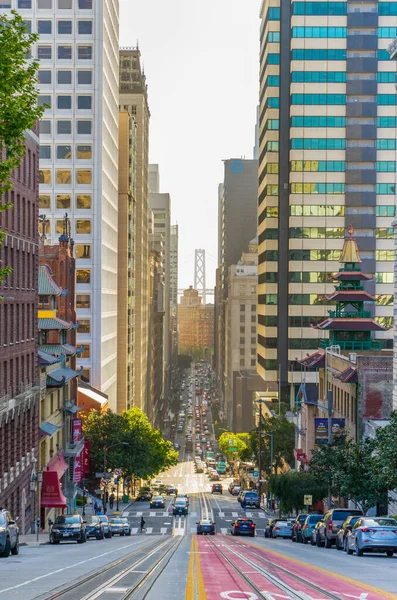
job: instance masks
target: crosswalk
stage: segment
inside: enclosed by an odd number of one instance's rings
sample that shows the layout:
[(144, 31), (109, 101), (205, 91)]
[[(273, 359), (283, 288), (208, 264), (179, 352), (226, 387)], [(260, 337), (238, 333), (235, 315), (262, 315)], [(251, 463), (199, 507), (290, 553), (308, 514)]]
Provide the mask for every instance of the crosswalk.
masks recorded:
[[(172, 511), (168, 512), (141, 511), (124, 511), (122, 514), (123, 517), (127, 517), (130, 519), (135, 518), (139, 518), (143, 516), (146, 517), (153, 517), (172, 518)], [(198, 512), (194, 511), (188, 514), (193, 517), (197, 517)]]
[(238, 517), (242, 518), (246, 517), (247, 518), (251, 518), (255, 520), (258, 519), (270, 519), (263, 511), (259, 510), (252, 512), (247, 512), (242, 510), (238, 511), (219, 511), (214, 508), (214, 515), (220, 518), (238, 518)]

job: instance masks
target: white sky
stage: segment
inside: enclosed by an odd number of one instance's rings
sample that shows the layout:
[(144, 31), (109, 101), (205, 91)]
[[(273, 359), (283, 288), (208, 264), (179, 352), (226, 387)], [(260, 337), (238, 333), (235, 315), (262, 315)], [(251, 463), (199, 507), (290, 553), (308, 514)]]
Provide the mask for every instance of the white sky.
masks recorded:
[(241, 157), (252, 158), (259, 83), (259, 13), (261, 0), (120, 0), (120, 46), (135, 46), (138, 39), (147, 80), (151, 115), (150, 130), (150, 162), (160, 164), (160, 191), (170, 193), (172, 202), (172, 223), (179, 223), (179, 288), (193, 284), (194, 268), (194, 248), (205, 248), (207, 255), (206, 265), (207, 287), (213, 287), (217, 262), (217, 188), (223, 177), (223, 159)]

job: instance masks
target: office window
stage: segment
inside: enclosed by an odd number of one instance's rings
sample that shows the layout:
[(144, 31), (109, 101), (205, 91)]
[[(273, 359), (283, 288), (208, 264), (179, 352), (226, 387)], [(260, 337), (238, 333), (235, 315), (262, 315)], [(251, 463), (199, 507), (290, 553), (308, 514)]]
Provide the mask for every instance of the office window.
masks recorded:
[(381, 72), (378, 71), (377, 75), (377, 79), (378, 83), (395, 83), (396, 81), (396, 72), (385, 72), (381, 71)]
[(81, 9), (92, 9), (92, 0), (78, 0), (78, 8)]
[(27, 33), (31, 33), (31, 20), (24, 20), (24, 25), (26, 29)]
[(91, 170), (85, 169), (78, 169), (76, 172), (76, 183), (79, 184), (83, 185), (87, 185), (91, 184), (92, 180), (92, 174)]
[(394, 205), (390, 205), (382, 206), (378, 205), (377, 207), (376, 205), (376, 216), (381, 217), (395, 217), (396, 215), (396, 210)]
[(244, 359), (240, 359), (240, 367), (244, 367), (245, 365), (245, 361)]
[(91, 257), (91, 246), (88, 244), (76, 244), (75, 249), (76, 247), (76, 258), (81, 259), (90, 259)]
[(91, 233), (91, 221), (88, 219), (77, 219), (76, 222), (76, 234), (79, 234), (86, 235)]
[(76, 153), (77, 159), (86, 160), (88, 160), (92, 158), (92, 146), (90, 145), (78, 145), (76, 151)]
[(92, 71), (87, 71), (89, 70), (83, 71), (79, 70), (78, 72), (77, 70), (77, 83), (80, 85), (91, 85), (92, 83)]
[(397, 103), (397, 99), (395, 94), (378, 94), (377, 97), (377, 101), (378, 105), (386, 105), (395, 106)]
[(346, 148), (346, 140), (343, 138), (291, 138), (291, 149), (320, 150), (340, 150)]
[(73, 59), (72, 58), (72, 46), (70, 46), (58, 45), (58, 59), (69, 60)]
[[(289, 303), (293, 305), (316, 305), (323, 304), (324, 300), (324, 296), (316, 294), (289, 294)], [(318, 339), (316, 347), (318, 349)]]
[(256, 364), (256, 359), (251, 359), (251, 366), (255, 366)]
[(44, 120), (39, 122), (39, 131), (40, 135), (45, 134), (51, 134), (51, 129), (52, 131), (51, 125), (52, 125), (51, 121), (47, 120)]
[(245, 348), (240, 348), (240, 356), (244, 356), (245, 354)]
[(378, 150), (396, 150), (396, 141), (395, 137), (390, 139), (377, 139), (376, 142), (376, 146)]
[[(294, 105), (346, 105), (346, 94), (314, 94), (308, 93), (306, 94), (291, 94), (291, 104)], [(389, 96), (380, 94), (378, 97), (378, 101), (380, 96)], [(384, 105), (388, 102), (383, 102)]]
[(41, 106), (47, 105), (46, 108), (46, 109), (51, 108), (51, 104), (52, 100), (50, 95), (39, 95), (38, 100), (38, 105)]
[[(316, 183), (292, 183), (290, 186), (291, 190), (291, 194), (344, 194), (345, 188), (345, 184), (341, 183)], [(382, 183), (377, 185), (383, 185)]]
[(278, 87), (280, 84), (280, 77), (275, 75), (269, 75), (267, 78), (266, 82), (267, 86), (272, 87)]
[(266, 294), (265, 297), (265, 304), (269, 305), (273, 305), (277, 304), (277, 294)]
[(58, 109), (63, 110), (70, 110), (72, 106), (72, 97), (69, 95), (58, 95), (57, 99), (57, 103)]
[(67, 135), (71, 134), (71, 121), (69, 120), (58, 120), (57, 123), (57, 133), (61, 135)]
[(49, 145), (44, 145), (40, 144), (39, 151), (39, 155), (40, 159), (51, 159), (51, 146)]
[(244, 314), (240, 314), (240, 323), (244, 323), (245, 321), (245, 316)]
[(245, 305), (240, 305), (240, 312), (244, 312), (245, 310)]
[(37, 8), (40, 9), (52, 9), (52, 0), (37, 0)]
[(240, 337), (240, 345), (245, 345), (245, 337)]
[(76, 308), (81, 309), (90, 309), (91, 303), (91, 296), (87, 294), (77, 294), (76, 297)]
[(76, 195), (76, 208), (79, 209), (90, 209), (91, 207), (91, 195), (89, 194), (78, 194), (80, 195)]
[(70, 71), (62, 70), (57, 72), (58, 84), (63, 85), (68, 85), (72, 83), (72, 72)]
[(280, 32), (278, 31), (270, 31), (267, 36), (267, 43), (276, 43), (280, 42)]
[(290, 205), (290, 216), (303, 216), (307, 217), (314, 216), (312, 217), (325, 216), (341, 216), (341, 217), (345, 215), (345, 207), (342, 205)]
[(376, 193), (380, 195), (394, 195), (395, 193), (395, 184), (389, 183), (380, 183), (376, 184)]
[(240, 333), (245, 333), (245, 326), (240, 326)]
[(56, 226), (56, 233), (58, 234), (62, 234), (64, 230), (64, 223), (65, 225), (64, 219), (58, 219), (55, 224)]
[(375, 259), (378, 261), (394, 261), (394, 250), (376, 250), (375, 253)]
[(79, 45), (78, 48), (78, 59), (83, 60), (91, 60), (92, 58), (92, 46), (90, 45)]
[(392, 227), (388, 228), (376, 228), (376, 238), (381, 239), (394, 239), (394, 231)]
[(280, 7), (269, 7), (267, 14), (267, 17), (269, 21), (278, 20), (280, 20)]
[(376, 164), (376, 171), (379, 172), (396, 172), (396, 162), (394, 161), (377, 161)]
[(347, 13), (347, 3), (338, 1), (336, 2), (322, 2), (300, 1), (294, 1), (292, 4), (292, 14), (297, 15), (327, 15), (331, 16), (346, 15)]
[(332, 261), (339, 261), (340, 257), (340, 250), (289, 250), (289, 260), (294, 261), (325, 261), (323, 260)]
[(31, 9), (32, 7), (32, 0), (18, 0), (18, 9)]
[(91, 270), (89, 269), (76, 269), (76, 283), (79, 284), (89, 284), (91, 281)]
[(268, 141), (266, 147), (266, 151), (269, 152), (278, 152), (279, 150), (279, 142), (277, 141)]
[(397, 3), (395, 2), (390, 2), (382, 1), (378, 3), (378, 10), (379, 16), (396, 16), (397, 14)]
[(51, 207), (51, 196), (46, 194), (40, 194), (39, 197), (39, 201), (38, 205), (40, 209), (50, 209)]
[(57, 26), (58, 24), (58, 34), (61, 35), (68, 35), (72, 34), (72, 21), (70, 20), (59, 20)]
[(346, 73), (341, 71), (334, 72), (328, 71), (292, 71), (292, 82), (295, 83), (342, 83), (346, 82)]
[(394, 273), (392, 272), (378, 272), (376, 273), (375, 274), (375, 279), (376, 283), (385, 283), (390, 284), (394, 283)]
[(90, 371), (92, 371), (88, 368), (85, 369), (84, 368), (81, 376), (81, 380), (86, 383), (90, 383)]
[(71, 205), (71, 196), (67, 194), (57, 194), (56, 197), (56, 208), (59, 209), (70, 209)]
[(39, 70), (38, 73), (38, 80), (39, 84), (51, 84), (52, 80), (52, 76), (51, 78), (52, 72), (49, 70)]
[(265, 128), (269, 130), (279, 130), (279, 120), (277, 119), (268, 119), (266, 122)]
[(329, 283), (332, 279), (332, 273), (322, 272), (294, 272), (289, 272), (289, 281), (292, 283)]
[(48, 185), (51, 184), (51, 170), (47, 169), (40, 169), (39, 172), (39, 183), (42, 184)]
[(397, 27), (379, 27), (378, 30), (378, 37), (381, 38), (396, 38), (397, 36)]
[(321, 61), (342, 60), (346, 60), (346, 50), (340, 49), (292, 49), (292, 53), (291, 56), (292, 60), (312, 60)]
[(78, 21), (78, 33), (81, 35), (88, 35), (92, 34), (92, 21), (86, 20), (82, 20)]
[(266, 106), (269, 108), (279, 108), (279, 98), (277, 97), (269, 97), (266, 102)]
[(292, 172), (345, 172), (345, 161), (328, 161), (308, 160), (304, 161), (300, 160), (291, 160), (290, 163), (290, 168)]
[(77, 96), (78, 102), (78, 109), (81, 110), (91, 110), (92, 104), (92, 97), (90, 96)]
[(295, 38), (346, 38), (346, 34), (347, 30), (346, 27), (292, 27), (292, 37)]
[(56, 172), (56, 183), (59, 185), (69, 185), (72, 183), (71, 178), (71, 170), (67, 169), (57, 169)]
[(61, 9), (72, 9), (72, 0), (58, 0), (58, 8)]
[(266, 207), (265, 210), (265, 218), (277, 218), (278, 216), (278, 207)]
[(268, 53), (267, 60), (268, 64), (276, 64), (276, 65), (280, 64), (280, 54), (276, 53), (270, 53), (269, 55)]
[(393, 128), (397, 127), (397, 117), (393, 116), (378, 116), (377, 119), (377, 127), (380, 128)]
[(376, 297), (376, 303), (377, 305), (388, 306), (392, 306), (394, 298), (393, 294), (382, 294), (382, 295)]
[(38, 32), (40, 35), (51, 34), (52, 32), (52, 21), (50, 20), (38, 20), (37, 24)]
[(340, 127), (344, 128), (346, 125), (346, 117), (338, 116), (291, 116), (291, 127)]
[(80, 333), (90, 333), (91, 329), (90, 324), (91, 324), (91, 320), (89, 319), (79, 319), (78, 324), (77, 332)]

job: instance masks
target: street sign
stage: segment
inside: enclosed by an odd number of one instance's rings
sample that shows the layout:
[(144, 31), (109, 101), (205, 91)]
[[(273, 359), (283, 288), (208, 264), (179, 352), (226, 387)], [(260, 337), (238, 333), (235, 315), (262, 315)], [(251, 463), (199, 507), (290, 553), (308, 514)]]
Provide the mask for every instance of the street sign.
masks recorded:
[(228, 450), (230, 452), (238, 452), (238, 451), (237, 447), (229, 447)]
[(255, 470), (253, 472), (253, 477), (258, 477), (259, 475), (259, 471)]
[(101, 480), (101, 484), (103, 487), (107, 487), (108, 486), (110, 482), (106, 479), (102, 478)]
[(96, 478), (102, 478), (111, 479), (113, 475), (112, 473), (106, 472), (105, 473), (101, 472), (98, 472), (95, 474)]
[(122, 470), (119, 468), (115, 468), (113, 472), (116, 477), (118, 477), (122, 475)]
[(312, 504), (312, 495), (305, 495), (304, 498), (304, 505), (307, 506), (311, 506)]

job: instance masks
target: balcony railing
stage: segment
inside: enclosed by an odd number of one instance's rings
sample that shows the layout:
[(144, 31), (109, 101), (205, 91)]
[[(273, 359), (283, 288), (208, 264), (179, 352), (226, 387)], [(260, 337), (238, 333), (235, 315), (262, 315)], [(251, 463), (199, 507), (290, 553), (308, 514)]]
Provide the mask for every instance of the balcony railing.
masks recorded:
[(358, 341), (342, 341), (326, 339), (320, 339), (319, 342), (319, 346), (324, 349), (332, 345), (334, 346), (336, 345), (340, 346), (341, 350), (363, 351), (364, 350), (382, 350), (382, 341), (378, 340)]
[(371, 315), (372, 316), (370, 311), (350, 311), (352, 312), (346, 311), (341, 311), (335, 310), (337, 311), (328, 311), (330, 317), (333, 318), (371, 318)]

